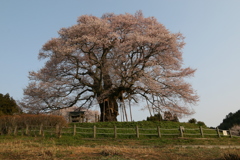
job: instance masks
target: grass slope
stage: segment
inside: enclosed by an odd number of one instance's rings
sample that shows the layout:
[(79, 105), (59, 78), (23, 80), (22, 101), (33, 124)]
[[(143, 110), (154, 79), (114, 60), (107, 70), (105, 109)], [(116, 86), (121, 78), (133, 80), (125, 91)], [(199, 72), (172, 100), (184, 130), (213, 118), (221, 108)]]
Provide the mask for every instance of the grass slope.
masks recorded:
[[(113, 128), (111, 127), (117, 126), (119, 128), (133, 128), (137, 125), (139, 126), (137, 127), (148, 128), (156, 128), (158, 125), (161, 128), (171, 129), (172, 128), (179, 128), (179, 126), (183, 126), (187, 128), (198, 128), (199, 126), (197, 124), (189, 123), (174, 122), (170, 121), (140, 121), (136, 122), (107, 122), (89, 123), (75, 123), (76, 125), (80, 127), (91, 127), (95, 125), (96, 127), (105, 128), (103, 127), (109, 128)], [(73, 125), (74, 123), (73, 123), (69, 125)]]

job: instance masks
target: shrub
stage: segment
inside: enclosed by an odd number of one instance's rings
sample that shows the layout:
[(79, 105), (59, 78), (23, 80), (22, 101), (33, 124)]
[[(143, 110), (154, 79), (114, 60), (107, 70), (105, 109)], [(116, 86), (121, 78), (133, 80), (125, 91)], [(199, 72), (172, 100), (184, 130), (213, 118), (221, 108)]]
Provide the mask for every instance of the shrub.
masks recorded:
[(228, 154), (224, 154), (224, 156), (223, 160), (240, 160), (240, 155), (236, 154), (230, 154), (232, 153)]
[(239, 136), (240, 134), (240, 125), (235, 125), (231, 128), (230, 128), (232, 135), (237, 136)]
[(37, 115), (23, 114), (21, 115), (15, 115), (11, 116), (9, 115), (1, 116), (0, 119), (0, 132), (4, 134), (6, 134), (9, 128), (14, 128), (15, 126), (22, 127), (26, 127), (26, 125), (28, 125), (32, 126), (32, 125), (36, 126), (40, 126), (41, 124), (45, 126), (56, 126), (57, 124), (61, 127), (66, 126), (67, 124), (66, 120), (61, 116), (51, 115)]
[(154, 114), (154, 116), (147, 117), (147, 121), (162, 121), (163, 119), (161, 114), (159, 112), (158, 114)]

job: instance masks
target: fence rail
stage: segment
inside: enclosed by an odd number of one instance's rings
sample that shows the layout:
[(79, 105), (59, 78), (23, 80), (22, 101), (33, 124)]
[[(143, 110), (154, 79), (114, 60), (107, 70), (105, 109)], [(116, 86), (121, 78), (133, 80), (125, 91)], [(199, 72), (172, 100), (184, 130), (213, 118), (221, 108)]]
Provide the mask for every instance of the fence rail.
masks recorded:
[(92, 127), (77, 127), (75, 123), (72, 127), (62, 127), (58, 125), (54, 126), (45, 126), (41, 125), (35, 126), (27, 125), (24, 127), (16, 127), (18, 126), (10, 127), (6, 127), (5, 131), (0, 131), (0, 135), (6, 135), (4, 134), (11, 135), (33, 135), (38, 136), (36, 135), (45, 136), (46, 134), (55, 135), (61, 137), (61, 135), (68, 134), (74, 136), (78, 135), (91, 137), (94, 138), (101, 136), (116, 138), (120, 136), (130, 136), (138, 138), (145, 136), (153, 136), (161, 138), (161, 137), (166, 136), (189, 137), (193, 136), (202, 138), (211, 136), (222, 137), (239, 137), (239, 133), (234, 133), (235, 131), (228, 130), (212, 129), (204, 128), (200, 126), (199, 128), (184, 128), (182, 125), (178, 128), (171, 128), (169, 129), (165, 128), (161, 128), (158, 126), (155, 128), (139, 128), (137, 125), (133, 128), (118, 128), (115, 126), (111, 128), (102, 128), (94, 126)]

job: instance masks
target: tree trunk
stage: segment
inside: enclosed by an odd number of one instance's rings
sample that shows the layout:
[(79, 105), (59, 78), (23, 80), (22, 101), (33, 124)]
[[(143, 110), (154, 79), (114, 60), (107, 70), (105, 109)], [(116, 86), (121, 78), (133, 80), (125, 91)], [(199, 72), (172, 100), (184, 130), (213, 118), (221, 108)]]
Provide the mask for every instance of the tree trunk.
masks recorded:
[(106, 99), (101, 103), (99, 103), (101, 115), (100, 118), (100, 122), (111, 121), (117, 121), (118, 111), (118, 105), (115, 98), (112, 98), (110, 97)]

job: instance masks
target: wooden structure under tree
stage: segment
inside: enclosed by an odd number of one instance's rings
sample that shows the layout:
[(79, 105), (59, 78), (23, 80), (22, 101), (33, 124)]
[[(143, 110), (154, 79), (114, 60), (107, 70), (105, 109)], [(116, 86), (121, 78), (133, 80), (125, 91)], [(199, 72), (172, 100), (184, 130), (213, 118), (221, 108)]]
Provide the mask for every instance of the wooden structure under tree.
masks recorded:
[(78, 111), (76, 112), (69, 112), (69, 122), (83, 122), (85, 115), (84, 117), (85, 113), (84, 115), (85, 111)]

